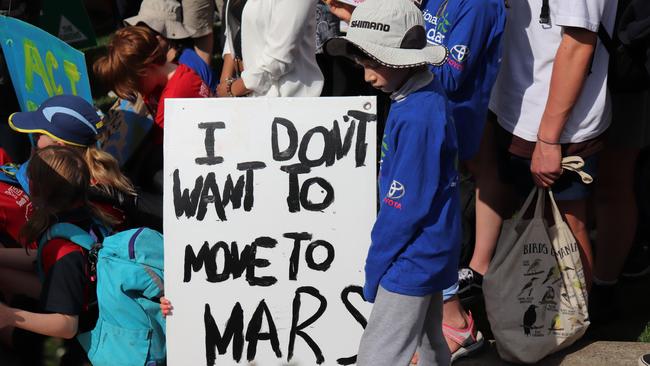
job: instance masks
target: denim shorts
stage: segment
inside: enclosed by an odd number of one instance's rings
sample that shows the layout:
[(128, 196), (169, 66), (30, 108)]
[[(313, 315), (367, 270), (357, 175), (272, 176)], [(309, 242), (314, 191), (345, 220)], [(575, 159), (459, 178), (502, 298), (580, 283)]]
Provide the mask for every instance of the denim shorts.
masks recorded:
[[(516, 192), (521, 196), (526, 197), (530, 192), (534, 185), (530, 168), (531, 164), (531, 160), (513, 155), (506, 151), (499, 154), (499, 173), (501, 178), (506, 182), (514, 185)], [(580, 177), (577, 173), (571, 171), (565, 170), (557, 181), (551, 187), (554, 197), (558, 201), (584, 200), (591, 195), (593, 183), (589, 184), (583, 183)], [(585, 164), (582, 170), (596, 179), (598, 154), (594, 154), (583, 158)]]

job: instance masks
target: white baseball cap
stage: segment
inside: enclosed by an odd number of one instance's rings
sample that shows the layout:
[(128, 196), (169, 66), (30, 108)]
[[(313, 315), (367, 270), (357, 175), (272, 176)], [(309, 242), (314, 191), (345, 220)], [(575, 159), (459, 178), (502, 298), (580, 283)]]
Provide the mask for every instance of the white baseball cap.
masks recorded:
[(355, 8), (352, 14), (348, 31), (346, 36), (334, 38), (325, 43), (324, 48), (325, 52), (331, 55), (352, 58), (354, 51), (353, 47), (359, 49), (369, 57), (382, 65), (393, 68), (401, 68), (414, 67), (428, 64), (436, 66), (442, 65), (447, 61), (448, 51), (444, 46), (436, 45), (429, 45), (427, 42), (423, 16), (419, 8), (410, 0), (366, 0)]
[(182, 8), (180, 2), (173, 0), (144, 0), (137, 15), (124, 20), (126, 24), (134, 26), (143, 23), (167, 39), (182, 39), (189, 38), (197, 32), (195, 30), (184, 25), (182, 21)]

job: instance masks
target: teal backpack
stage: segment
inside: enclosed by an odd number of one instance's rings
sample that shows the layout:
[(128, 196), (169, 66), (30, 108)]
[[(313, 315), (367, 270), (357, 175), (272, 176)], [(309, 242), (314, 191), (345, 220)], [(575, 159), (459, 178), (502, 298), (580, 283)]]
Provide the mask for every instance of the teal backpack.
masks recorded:
[(164, 365), (166, 359), (165, 322), (160, 309), (159, 299), (163, 294), (163, 238), (161, 234), (148, 228), (131, 229), (105, 237), (102, 243), (96, 243), (96, 239), (88, 232), (72, 224), (66, 223), (58, 223), (50, 227), (40, 240), (37, 258), (39, 271), (42, 272), (41, 253), (43, 246), (51, 239), (62, 238), (70, 241), (88, 250), (92, 269), (94, 263), (97, 283), (96, 287), (99, 315), (95, 328), (89, 332), (79, 334), (77, 338), (94, 366), (149, 366)]

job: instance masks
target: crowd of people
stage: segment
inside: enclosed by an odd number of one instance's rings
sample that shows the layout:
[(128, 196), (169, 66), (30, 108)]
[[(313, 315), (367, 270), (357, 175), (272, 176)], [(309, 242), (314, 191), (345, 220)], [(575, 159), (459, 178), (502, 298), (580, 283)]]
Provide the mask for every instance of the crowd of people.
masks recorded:
[[(71, 223), (99, 237), (142, 225), (162, 229), (164, 104), (167, 98), (295, 97), (378, 95), (381, 158), (378, 196), (391, 198), (395, 183), (408, 187), (399, 211), (381, 200), (365, 268), (364, 300), (375, 303), (360, 345), (357, 365), (447, 365), (482, 348), (485, 339), (464, 305), (482, 297), (482, 278), (488, 271), (504, 221), (513, 215), (534, 186), (550, 189), (579, 247), (588, 292), (591, 324), (614, 319), (617, 282), (637, 239), (638, 210), (634, 184), (637, 158), (650, 139), (650, 81), (637, 78), (623, 82), (610, 63), (616, 51), (609, 46), (623, 30), (621, 19), (635, 11), (650, 18), (634, 0), (366, 0), (355, 6), (341, 0), (227, 0), (223, 2), (208, 0), (142, 0), (138, 13), (125, 18), (92, 68), (95, 78), (121, 99), (144, 102), (155, 123), (128, 164), (138, 169), (120, 169), (116, 159), (99, 147), (104, 124), (101, 113), (81, 98), (68, 95), (51, 97), (35, 111), (11, 113), (0, 146), (0, 236), (0, 333), (7, 345), (18, 344), (29, 332), (68, 339), (91, 329), (98, 315), (87, 251), (66, 238), (43, 238), (54, 223)], [(469, 263), (460, 263), (463, 217), (459, 191), (461, 176), (471, 177), (476, 200), (473, 251)], [(562, 157), (578, 156), (593, 184), (562, 168)], [(37, 300), (28, 311), (12, 305), (20, 297)], [(26, 157), (16, 140), (28, 135), (32, 152)], [(173, 298), (159, 300), (163, 314), (171, 316)], [(214, 9), (218, 9), (224, 33), (213, 32)], [(639, 277), (649, 271), (649, 262), (627, 274)], [(214, 69), (214, 50), (222, 49), (220, 70)], [(35, 269), (35, 252), (44, 258)], [(646, 355), (639, 364), (650, 364)]]

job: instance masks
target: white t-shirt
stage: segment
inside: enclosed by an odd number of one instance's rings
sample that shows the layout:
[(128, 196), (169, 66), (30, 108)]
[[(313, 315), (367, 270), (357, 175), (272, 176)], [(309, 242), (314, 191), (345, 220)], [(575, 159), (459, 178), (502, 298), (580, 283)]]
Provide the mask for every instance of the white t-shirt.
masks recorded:
[(315, 59), (316, 9), (316, 1), (310, 0), (248, 0), (243, 9), (241, 31), (243, 69), (242, 78), (246, 87), (253, 90), (252, 96), (287, 97), (319, 97), (323, 86), (323, 76)]
[[(583, 28), (597, 33), (601, 22), (608, 33), (612, 33), (616, 14), (617, 0), (550, 0), (551, 24), (547, 25), (538, 23), (543, 0), (510, 0), (508, 20), (503, 39), (504, 47), (501, 68), (491, 96), (490, 109), (497, 114), (499, 124), (506, 130), (519, 137), (529, 141), (535, 141), (548, 96), (554, 60), (562, 37), (562, 27), (566, 26)], [(606, 130), (611, 120), (611, 110), (607, 88), (608, 52), (599, 40), (594, 55), (590, 74), (586, 79), (582, 92), (569, 117), (560, 139), (562, 143), (585, 141), (596, 137)]]

